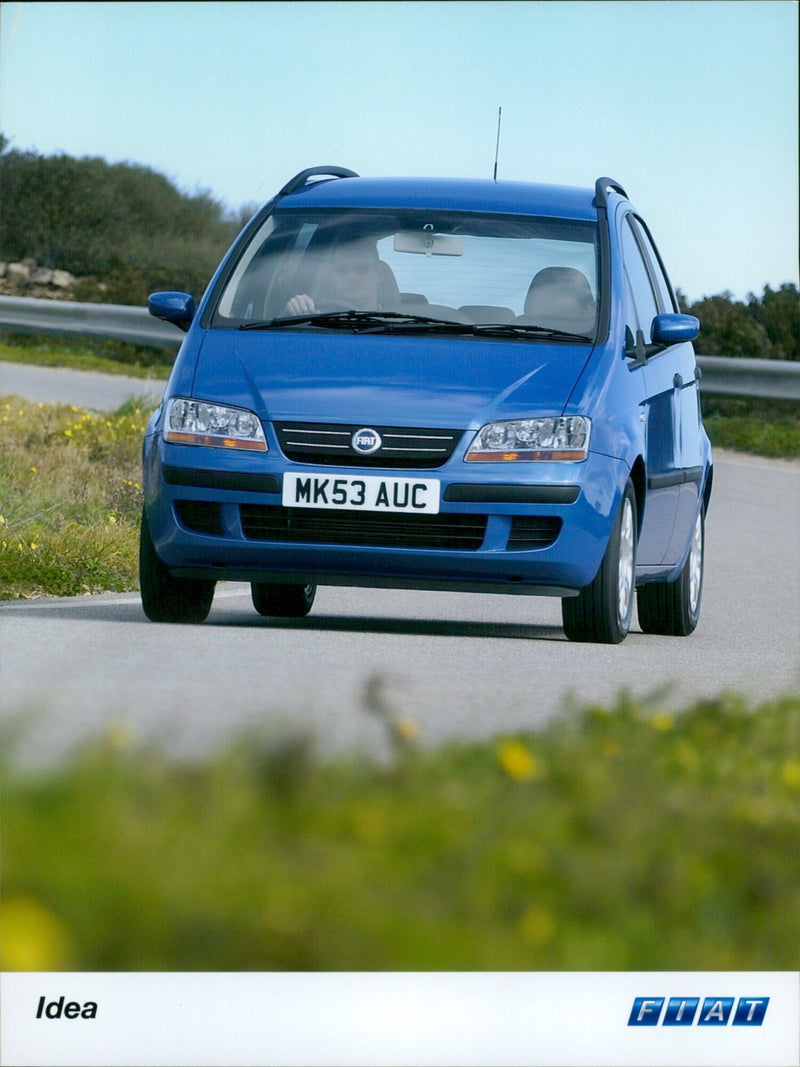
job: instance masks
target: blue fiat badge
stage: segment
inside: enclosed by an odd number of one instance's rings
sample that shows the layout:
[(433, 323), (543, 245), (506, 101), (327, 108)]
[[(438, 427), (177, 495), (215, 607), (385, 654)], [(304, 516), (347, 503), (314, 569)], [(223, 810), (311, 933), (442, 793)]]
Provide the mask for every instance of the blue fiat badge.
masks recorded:
[(382, 441), (380, 436), (374, 429), (368, 428), (362, 428), (353, 434), (351, 441), (353, 449), (357, 452), (364, 455), (375, 453), (381, 447)]

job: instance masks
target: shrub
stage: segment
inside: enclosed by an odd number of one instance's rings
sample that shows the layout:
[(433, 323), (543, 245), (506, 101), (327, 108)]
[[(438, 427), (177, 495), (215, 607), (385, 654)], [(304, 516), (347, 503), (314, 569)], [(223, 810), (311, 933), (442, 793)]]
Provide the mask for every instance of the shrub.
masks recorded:
[(200, 297), (241, 221), (241, 214), (234, 218), (206, 190), (189, 195), (180, 192), (166, 176), (146, 167), (126, 162), (111, 164), (100, 158), (75, 158), (62, 154), (46, 157), (35, 152), (6, 149), (0, 156), (0, 180), (3, 190), (3, 211), (0, 217), (0, 249), (6, 259), (34, 258), (37, 262), (65, 269), (83, 278), (79, 298), (129, 304), (143, 304), (149, 292), (159, 288), (184, 289)]

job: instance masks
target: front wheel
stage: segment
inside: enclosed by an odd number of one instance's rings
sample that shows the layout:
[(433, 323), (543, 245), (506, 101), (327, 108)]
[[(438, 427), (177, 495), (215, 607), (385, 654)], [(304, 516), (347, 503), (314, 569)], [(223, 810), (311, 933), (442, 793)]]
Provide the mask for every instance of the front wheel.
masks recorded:
[(632, 483), (628, 479), (618, 511), (606, 551), (595, 579), (575, 597), (562, 598), (562, 619), (566, 636), (572, 641), (618, 644), (624, 639), (630, 628), (634, 599), (635, 570), (637, 532), (637, 515), (635, 493)]
[(298, 618), (306, 616), (311, 609), (315, 598), (316, 586), (312, 584), (301, 585), (297, 584), (271, 584), (254, 582), (250, 584), (253, 604), (257, 612), (263, 616), (291, 617)]
[(148, 619), (155, 622), (199, 623), (204, 621), (209, 613), (214, 594), (215, 581), (175, 578), (157, 555), (149, 529), (146, 514), (143, 508), (141, 519), (139, 563), (140, 593), (143, 608)]
[(686, 560), (679, 576), (673, 583), (649, 583), (638, 589), (637, 602), (639, 623), (644, 633), (674, 636), (687, 636), (693, 632), (699, 620), (702, 595), (704, 564), (704, 507), (701, 503), (694, 525), (690, 547)]

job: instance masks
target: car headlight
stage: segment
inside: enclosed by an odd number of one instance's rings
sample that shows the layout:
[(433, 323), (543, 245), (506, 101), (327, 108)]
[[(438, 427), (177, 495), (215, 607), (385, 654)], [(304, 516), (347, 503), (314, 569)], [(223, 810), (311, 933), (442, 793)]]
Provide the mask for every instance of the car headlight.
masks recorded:
[(167, 405), (164, 424), (164, 439), (171, 443), (209, 446), (214, 447), (260, 451), (268, 451), (262, 425), (256, 414), (246, 409), (175, 397)]
[(495, 422), (486, 425), (478, 433), (469, 448), (465, 457), (467, 461), (583, 461), (587, 457), (592, 420), (583, 416), (559, 416)]

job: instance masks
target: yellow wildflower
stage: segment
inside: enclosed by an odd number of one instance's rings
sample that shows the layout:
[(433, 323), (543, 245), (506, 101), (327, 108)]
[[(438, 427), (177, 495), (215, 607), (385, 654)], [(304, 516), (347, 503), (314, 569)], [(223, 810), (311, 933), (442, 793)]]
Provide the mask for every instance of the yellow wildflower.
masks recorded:
[(520, 933), (524, 942), (534, 948), (541, 947), (551, 941), (556, 932), (557, 924), (552, 912), (546, 907), (534, 905), (527, 909), (520, 922)]
[(398, 735), (402, 740), (408, 743), (415, 741), (418, 736), (418, 727), (412, 720), (404, 718), (395, 721), (395, 728)]
[(675, 721), (674, 715), (665, 711), (658, 712), (652, 717), (651, 722), (653, 729), (659, 732), (666, 733), (673, 729)]
[(800, 789), (800, 759), (796, 758), (789, 758), (783, 765), (781, 773), (782, 779), (785, 785), (792, 789)]
[(4, 900), (0, 918), (0, 970), (11, 971), (50, 971), (69, 970), (73, 951), (69, 934), (58, 918), (42, 905), (28, 896), (18, 895)]
[(502, 743), (498, 749), (498, 759), (505, 772), (512, 778), (519, 781), (533, 780), (542, 777), (545, 768), (520, 741), (509, 740)]

